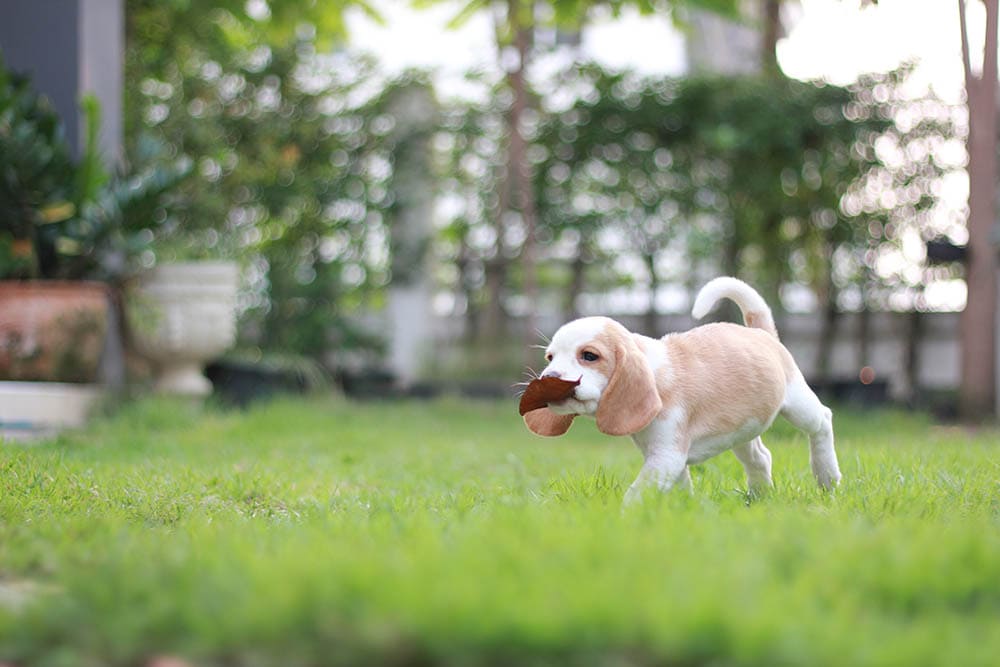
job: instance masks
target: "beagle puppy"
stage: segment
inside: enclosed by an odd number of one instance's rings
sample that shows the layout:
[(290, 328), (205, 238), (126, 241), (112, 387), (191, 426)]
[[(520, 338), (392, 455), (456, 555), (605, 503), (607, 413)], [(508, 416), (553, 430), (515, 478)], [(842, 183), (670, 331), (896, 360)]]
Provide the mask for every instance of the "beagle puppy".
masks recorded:
[(736, 302), (743, 314), (745, 325), (714, 323), (655, 339), (633, 333), (614, 320), (604, 317), (586, 317), (567, 323), (556, 332), (546, 350), (547, 366), (540, 376), (580, 381), (571, 397), (526, 413), (523, 418), (531, 431), (545, 437), (565, 434), (576, 415), (593, 416), (603, 434), (630, 435), (644, 456), (644, 466), (624, 497), (626, 506), (639, 499), (647, 488), (666, 491), (679, 484), (690, 489), (689, 467), (731, 449), (745, 469), (751, 493), (772, 486), (771, 455), (760, 437), (779, 413), (809, 436), (811, 468), (819, 486), (830, 490), (842, 479), (833, 443), (832, 415), (809, 387), (788, 350), (780, 343), (771, 311), (759, 293), (745, 283), (729, 276), (711, 280), (697, 295), (691, 315), (702, 319), (722, 297)]

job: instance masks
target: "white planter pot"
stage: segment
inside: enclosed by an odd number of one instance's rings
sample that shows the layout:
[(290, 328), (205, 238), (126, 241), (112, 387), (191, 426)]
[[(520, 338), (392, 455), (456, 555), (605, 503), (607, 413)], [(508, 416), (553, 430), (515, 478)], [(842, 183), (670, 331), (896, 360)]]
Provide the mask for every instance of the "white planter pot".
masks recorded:
[(144, 276), (139, 285), (130, 293), (127, 311), (130, 330), (138, 352), (151, 361), (156, 369), (155, 387), (158, 392), (196, 396), (211, 394), (212, 384), (202, 373), (206, 362), (218, 356), (232, 345), (235, 339), (235, 309), (239, 278), (239, 267), (233, 262), (207, 261), (160, 265)]
[(82, 427), (86, 422), (88, 415), (105, 394), (100, 385), (44, 382), (4, 381), (0, 383), (0, 435), (17, 439), (47, 436), (66, 428)]

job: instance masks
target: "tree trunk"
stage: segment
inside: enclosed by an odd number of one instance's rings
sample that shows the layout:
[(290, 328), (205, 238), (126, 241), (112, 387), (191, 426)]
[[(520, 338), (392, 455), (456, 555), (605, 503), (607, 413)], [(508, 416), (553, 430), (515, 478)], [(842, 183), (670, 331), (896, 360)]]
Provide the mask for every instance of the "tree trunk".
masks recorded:
[(537, 282), (535, 261), (536, 209), (532, 175), (527, 153), (527, 143), (523, 131), (523, 116), (529, 105), (528, 92), (525, 77), (531, 49), (534, 4), (523, 0), (508, 0), (508, 24), (511, 30), (517, 55), (517, 63), (507, 76), (513, 95), (509, 118), (509, 171), (516, 194), (525, 236), (521, 252), (521, 263), (524, 294), (528, 302), (523, 334), (526, 354), (529, 354), (536, 335)]
[(834, 344), (836, 337), (839, 314), (836, 302), (836, 294), (831, 285), (823, 311), (822, 327), (817, 345), (816, 371), (818, 380), (826, 382), (832, 379), (833, 358)]
[(870, 348), (871, 310), (864, 295), (861, 309), (858, 314), (857, 349), (857, 366), (858, 370), (869, 365), (869, 361), (871, 357)]
[(978, 421), (995, 414), (997, 271), (997, 260), (991, 236), (996, 220), (995, 188), (997, 180), (996, 146), (997, 142), (997, 52), (998, 0), (984, 0), (986, 11), (986, 28), (985, 51), (980, 77), (974, 74), (970, 58), (964, 0), (958, 0), (969, 117), (969, 133), (967, 139), (969, 190), (968, 248), (966, 269), (967, 303), (960, 322), (962, 376), (959, 397), (959, 413), (966, 421)]
[(477, 297), (477, 290), (471, 277), (471, 252), (467, 242), (463, 237), (456, 264), (459, 278), (459, 287), (466, 306), (465, 317), (464, 339), (466, 343), (471, 343), (479, 339), (480, 331), (480, 308)]
[(813, 283), (822, 312), (823, 318), (817, 346), (817, 352), (815, 369), (816, 377), (824, 381), (829, 380), (831, 375), (833, 348), (840, 314), (837, 306), (838, 290), (833, 278), (832, 258), (835, 251), (835, 245), (828, 232), (824, 236), (822, 244), (822, 270), (818, 271)]
[(659, 286), (659, 282), (655, 267), (655, 254), (651, 252), (646, 252), (643, 258), (649, 274), (649, 281), (650, 301), (644, 317), (644, 334), (654, 338), (658, 338), (663, 334), (658, 332), (658, 314), (656, 306), (656, 297)]
[(570, 321), (580, 317), (580, 312), (577, 306), (577, 300), (583, 290), (584, 286), (586, 264), (585, 257), (587, 241), (581, 236), (576, 255), (570, 265), (571, 275), (564, 302), (564, 321)]
[(923, 336), (923, 314), (917, 310), (913, 310), (908, 314), (907, 321), (905, 354), (904, 358), (905, 386), (902, 398), (908, 405), (915, 405), (919, 397), (920, 369), (921, 364), (920, 347)]
[(776, 75), (780, 74), (776, 53), (777, 40), (781, 37), (782, 29), (780, 14), (781, 0), (763, 0), (763, 22), (761, 56), (762, 71), (769, 75)]
[(788, 264), (787, 258), (783, 250), (784, 242), (780, 234), (781, 220), (780, 216), (775, 215), (768, 218), (764, 224), (764, 240), (762, 249), (765, 266), (761, 272), (762, 283), (759, 287), (759, 291), (776, 315), (783, 313), (780, 297), (781, 286), (784, 280)]
[[(734, 221), (730, 221), (731, 227), (731, 233), (724, 242), (723, 255), (723, 275), (735, 277), (740, 277), (739, 264), (740, 255), (744, 247), (744, 242), (740, 234), (738, 226)], [(734, 322), (743, 322), (741, 312), (736, 304), (726, 298), (716, 310), (714, 317), (715, 321)]]
[[(485, 285), (486, 303), (482, 317), (481, 340), (487, 343), (496, 343), (505, 339), (507, 332), (506, 312), (503, 306), (503, 291), (508, 278), (509, 270), (508, 261), (500, 254), (485, 262)], [(488, 345), (492, 349), (497, 349), (498, 345)]]

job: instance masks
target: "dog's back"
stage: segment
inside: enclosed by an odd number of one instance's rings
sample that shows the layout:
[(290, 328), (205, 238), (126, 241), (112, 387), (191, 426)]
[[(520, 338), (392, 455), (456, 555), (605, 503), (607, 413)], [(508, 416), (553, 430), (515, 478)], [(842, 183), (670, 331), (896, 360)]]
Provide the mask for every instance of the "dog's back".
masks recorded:
[(662, 341), (667, 347), (670, 381), (658, 383), (662, 391), (672, 395), (662, 397), (664, 404), (682, 403), (688, 413), (692, 439), (737, 429), (749, 419), (759, 420), (763, 424), (768, 423), (781, 406), (794, 365), (791, 355), (777, 339), (762, 329), (752, 329), (731, 323), (714, 323), (701, 326), (686, 332), (668, 335)]

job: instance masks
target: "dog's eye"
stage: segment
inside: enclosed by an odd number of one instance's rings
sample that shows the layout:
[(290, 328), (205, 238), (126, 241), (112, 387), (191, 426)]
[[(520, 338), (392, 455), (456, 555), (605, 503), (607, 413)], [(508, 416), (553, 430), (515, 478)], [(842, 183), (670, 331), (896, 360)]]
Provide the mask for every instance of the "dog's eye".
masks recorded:
[(581, 354), (583, 360), (589, 362), (594, 362), (598, 360), (599, 356), (591, 351), (586, 351)]
[(549, 354), (546, 354), (545, 357), (546, 361), (551, 362), (553, 358), (553, 356), (550, 352)]

